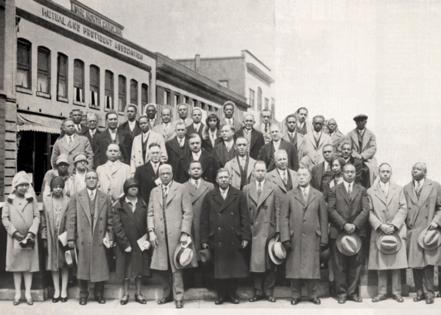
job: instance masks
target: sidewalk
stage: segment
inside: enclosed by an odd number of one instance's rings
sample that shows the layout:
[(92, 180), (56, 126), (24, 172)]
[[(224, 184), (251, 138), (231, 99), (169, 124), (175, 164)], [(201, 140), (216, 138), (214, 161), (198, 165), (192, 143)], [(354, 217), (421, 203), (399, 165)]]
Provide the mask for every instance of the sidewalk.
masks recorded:
[(287, 314), (291, 315), (295, 314), (304, 315), (312, 314), (316, 315), (327, 314), (349, 315), (382, 314), (393, 315), (418, 314), (441, 314), (441, 298), (435, 299), (435, 304), (427, 305), (423, 302), (416, 303), (412, 301), (412, 297), (406, 297), (404, 303), (398, 303), (392, 300), (388, 300), (378, 303), (372, 303), (369, 298), (360, 303), (348, 302), (342, 305), (338, 304), (334, 298), (322, 298), (322, 305), (317, 306), (307, 302), (303, 302), (295, 306), (290, 305), (289, 299), (280, 299), (275, 303), (264, 301), (252, 303), (244, 301), (237, 305), (226, 303), (220, 306), (215, 305), (213, 301), (202, 300), (185, 301), (184, 308), (180, 310), (175, 309), (174, 304), (157, 305), (155, 301), (149, 300), (145, 306), (134, 302), (133, 298), (126, 306), (121, 306), (118, 300), (109, 300), (103, 306), (91, 300), (86, 306), (80, 306), (77, 300), (72, 299), (66, 303), (36, 302), (32, 307), (23, 303), (18, 306), (13, 306), (11, 301), (0, 301), (0, 314), (10, 315), (32, 315), (36, 314), (41, 315), (127, 315), (131, 314), (142, 315), (182, 314), (189, 315), (197, 314), (224, 315), (240, 315), (251, 314), (255, 315), (266, 314)]

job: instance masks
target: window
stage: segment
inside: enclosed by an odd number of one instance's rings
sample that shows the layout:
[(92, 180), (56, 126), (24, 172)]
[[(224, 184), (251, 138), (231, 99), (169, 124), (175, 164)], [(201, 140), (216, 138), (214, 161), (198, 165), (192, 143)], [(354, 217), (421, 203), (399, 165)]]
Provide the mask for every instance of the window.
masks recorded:
[(220, 80), (218, 81), (220, 85), (226, 88), (229, 88), (229, 81), (227, 80)]
[(114, 105), (113, 101), (114, 97), (114, 79), (113, 74), (111, 71), (107, 70), (105, 72), (105, 108), (110, 110), (114, 110)]
[(126, 79), (124, 76), (120, 75), (118, 77), (118, 109), (120, 112), (124, 112), (125, 110), (126, 105), (127, 101), (127, 96)]
[(31, 43), (23, 39), (18, 39), (17, 46), (17, 71), (16, 86), (27, 89), (31, 89)]
[(174, 104), (175, 106), (179, 104), (179, 99), (180, 95), (179, 94), (175, 94), (174, 97)]
[(50, 57), (50, 50), (44, 47), (39, 46), (38, 49), (38, 53), (37, 66), (38, 70), (37, 81), (37, 94), (44, 95), (50, 95), (50, 62), (51, 64)]
[(254, 110), (255, 104), (255, 91), (253, 89), (249, 89), (249, 104)]
[(259, 87), (258, 86), (257, 93), (257, 110), (262, 110), (262, 89)]
[(75, 59), (74, 62), (74, 102), (83, 103), (84, 103), (84, 62), (78, 59)]
[(208, 110), (209, 112), (213, 111), (213, 107), (210, 105), (208, 105)]
[(93, 107), (99, 107), (100, 105), (99, 95), (100, 93), (100, 69), (96, 66), (91, 64), (90, 69), (90, 106)]
[(186, 104), (190, 103), (189, 102), (189, 97), (188, 96), (184, 96), (183, 102)]
[(170, 102), (170, 91), (164, 90), (163, 103), (165, 105), (171, 105)]
[(67, 101), (68, 93), (68, 57), (62, 53), (58, 53), (57, 62), (57, 68), (58, 66), (57, 75), (57, 98), (66, 99)]
[(270, 99), (266, 98), (264, 100), (264, 109), (267, 110), (269, 109), (269, 100)]
[(198, 104), (198, 100), (194, 99), (193, 98), (192, 103), (193, 107), (196, 107)]
[(130, 79), (130, 103), (137, 105), (138, 105), (138, 83), (136, 80), (132, 79), (131, 81)]
[(141, 105), (145, 105), (148, 104), (149, 99), (148, 94), (149, 93), (148, 86), (147, 84), (142, 84), (141, 87)]

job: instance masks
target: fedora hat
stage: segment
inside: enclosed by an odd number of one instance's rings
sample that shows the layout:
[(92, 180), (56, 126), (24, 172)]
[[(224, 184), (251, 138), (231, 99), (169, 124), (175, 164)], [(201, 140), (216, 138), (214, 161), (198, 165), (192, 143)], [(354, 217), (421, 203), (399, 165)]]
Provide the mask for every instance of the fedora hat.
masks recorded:
[(342, 254), (346, 256), (351, 256), (355, 255), (360, 251), (362, 244), (362, 242), (359, 236), (355, 234), (340, 234), (336, 241), (336, 244), (338, 251)]
[(274, 237), (273, 237), (269, 240), (267, 248), (269, 257), (272, 262), (277, 265), (280, 265), (286, 257), (286, 251), (284, 247), (280, 241), (278, 236)]
[(174, 259), (173, 259), (176, 269), (182, 269), (188, 266), (192, 261), (194, 254), (193, 250), (190, 246), (191, 242), (187, 242), (185, 243), (179, 243), (179, 244), (176, 248), (174, 255)]
[(427, 227), (419, 234), (418, 239), (418, 243), (421, 248), (425, 250), (433, 250), (437, 248), (441, 245), (441, 231), (438, 229), (429, 229), (429, 227)]
[(391, 234), (383, 234), (381, 233), (377, 235), (376, 242), (377, 249), (382, 253), (385, 254), (394, 254), (398, 252), (401, 249), (402, 243), (401, 239), (397, 233)]
[(207, 248), (205, 249), (201, 249), (199, 252), (200, 260), (203, 264), (208, 263), (211, 259), (211, 254), (209, 249)]

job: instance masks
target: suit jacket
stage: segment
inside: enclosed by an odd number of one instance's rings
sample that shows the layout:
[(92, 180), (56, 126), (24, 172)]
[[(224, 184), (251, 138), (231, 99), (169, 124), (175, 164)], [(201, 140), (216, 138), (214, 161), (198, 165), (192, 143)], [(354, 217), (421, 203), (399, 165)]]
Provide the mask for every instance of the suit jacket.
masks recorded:
[(158, 178), (158, 174), (154, 172), (153, 168), (150, 162), (143, 165), (138, 167), (137, 167), (135, 172), (134, 177), (137, 181), (139, 185), (139, 197), (142, 198), (148, 205), (151, 190), (159, 184)]
[(200, 258), (199, 254), (200, 248), (200, 219), (202, 208), (202, 203), (204, 198), (208, 192), (215, 188), (213, 184), (202, 179), (199, 179), (199, 185), (197, 189), (190, 180), (184, 183), (186, 189), (191, 198), (192, 203), (193, 215), (192, 233), (193, 239), (195, 246), (195, 253), (199, 262)]
[[(324, 146), (327, 144), (331, 144), (331, 140), (328, 134), (323, 131), (321, 135), (317, 144), (314, 137), (314, 132), (311, 131), (304, 136), (300, 148), (302, 158), (301, 163), (310, 170), (316, 165), (323, 161), (323, 155), (322, 151)], [(305, 159), (309, 161), (308, 163), (304, 163)]]
[[(239, 164), (236, 157), (234, 157), (226, 163), (224, 167), (228, 170), (231, 176), (231, 186), (232, 186), (237, 189), (240, 189), (241, 181), (241, 174)], [(256, 161), (253, 158), (249, 157), (248, 167), (246, 171), (247, 171), (247, 184), (250, 183), (250, 182), (253, 177), (253, 172)]]
[(224, 167), (225, 164), (234, 157), (236, 156), (236, 151), (234, 146), (235, 146), (234, 142), (229, 152), (224, 142), (225, 141), (220, 141), (215, 147), (213, 151), (213, 156), (217, 159), (219, 167)]
[[(180, 159), (184, 158), (190, 154), (190, 149), (189, 147), (187, 138), (185, 138), (185, 142), (183, 147), (181, 148), (178, 141), (176, 137), (174, 137), (174, 138), (166, 142), (166, 149), (168, 157), (168, 164), (172, 165), (173, 170), (173, 172), (175, 175), (178, 169)], [(179, 179), (178, 182), (180, 182)]]
[(311, 175), (311, 186), (318, 190), (322, 192), (324, 192), (327, 187), (329, 186), (329, 182), (332, 180), (333, 176), (332, 172), (330, 167), (328, 172), (325, 172), (325, 161), (324, 161), (317, 165), (316, 165), (312, 168)]
[(300, 161), (302, 157), (302, 156), (299, 155), (302, 153), (301, 151), (304, 135), (296, 131), (294, 133), (293, 137), (290, 136), (287, 130), (286, 129), (283, 133), (283, 137), (282, 138), (286, 141), (290, 143), (296, 147), (298, 155), (298, 160)]
[(109, 161), (97, 167), (96, 171), (98, 176), (100, 189), (111, 197), (113, 201), (117, 200), (124, 194), (123, 187), (124, 183), (131, 175), (130, 166), (118, 160), (114, 162)]
[[(216, 177), (216, 173), (219, 167), (218, 161), (211, 154), (207, 152), (203, 149), (199, 160), (201, 162), (203, 170), (202, 178), (207, 181), (214, 183)], [(175, 177), (177, 181), (183, 183), (189, 179), (188, 170), (189, 165), (193, 158), (190, 150), (189, 153), (185, 156), (179, 160), (177, 169), (175, 173), (176, 175)]]
[[(259, 152), (261, 148), (265, 143), (264, 138), (262, 133), (253, 128), (251, 132), (251, 139), (249, 145), (249, 152), (250, 156), (254, 159), (257, 159), (258, 157)], [(244, 132), (242, 127), (241, 129), (236, 132), (235, 137), (236, 138), (240, 137), (244, 137)]]
[(363, 136), (362, 147), (360, 148), (358, 140), (358, 131), (355, 129), (348, 133), (346, 137), (352, 144), (353, 148), (353, 153), (361, 152), (360, 155), (362, 156), (364, 164), (369, 168), (370, 183), (373, 183), (376, 176), (377, 176), (378, 170), (377, 162), (375, 158), (375, 154), (377, 149), (376, 142), (376, 138), (374, 134), (370, 130), (366, 128)]
[[(408, 211), (406, 200), (402, 188), (394, 183), (389, 183), (389, 190), (387, 195), (384, 194), (380, 186), (379, 181), (376, 181), (367, 191), (370, 203), (370, 208), (369, 221), (372, 229), (371, 231), (368, 269), (378, 270), (397, 269), (402, 269), (407, 268), (406, 240), (407, 236), (407, 231), (405, 223)], [(378, 250), (376, 242), (378, 235), (382, 233), (379, 228), (383, 224), (391, 224), (395, 227), (402, 242), (402, 246), (398, 252), (392, 255), (387, 255)]]
[(215, 145), (222, 141), (222, 139), (220, 136), (220, 132), (221, 131), (217, 130), (216, 135), (215, 144), (213, 145), (209, 137), (208, 127), (205, 127), (203, 132), (202, 143), (202, 147), (208, 152), (212, 152), (213, 148), (214, 150)]
[(340, 144), (344, 141), (345, 137), (343, 133), (339, 130), (338, 129), (332, 134), (330, 134), (330, 136), (331, 142), (334, 147), (335, 151), (336, 152), (340, 151)]
[(355, 233), (362, 237), (367, 237), (367, 223), (369, 216), (369, 201), (366, 190), (364, 187), (357, 183), (353, 183), (352, 193), (349, 197), (343, 182), (330, 189), (328, 196), (328, 212), (331, 225), (330, 235), (331, 239), (336, 239), (340, 233), (344, 233), (344, 225), (347, 223), (351, 223), (355, 225), (356, 229)]
[[(281, 195), (285, 195), (288, 191), (281, 177), (277, 169), (275, 169), (267, 173), (267, 179), (273, 183), (278, 188)], [(288, 169), (289, 175), (291, 178), (293, 189), (298, 186), (298, 179), (297, 172), (294, 171), (290, 169)]]
[(111, 209), (111, 201), (107, 194), (97, 189), (93, 209), (90, 205), (87, 189), (83, 189), (71, 198), (67, 214), (67, 239), (70, 241), (75, 241), (78, 252), (77, 274), (77, 278), (83, 280), (88, 280), (92, 282), (107, 281), (109, 278), (109, 270), (106, 253), (106, 249), (103, 244), (103, 239), (107, 232), (111, 242), (113, 238)]
[(51, 158), (51, 164), (53, 169), (55, 167), (56, 161), (60, 154), (65, 154), (67, 157), (70, 164), (69, 170), (72, 171), (73, 167), (73, 159), (76, 155), (80, 153), (85, 154), (89, 164), (89, 168), (93, 168), (94, 164), (93, 162), (94, 156), (93, 150), (87, 137), (81, 136), (82, 135), (72, 134), (73, 140), (69, 145), (67, 140), (67, 136), (59, 137), (56, 141), (53, 147)]
[(137, 121), (133, 130), (131, 132), (128, 121), (126, 121), (118, 127), (118, 131), (120, 134), (121, 140), (120, 144), (121, 152), (121, 158), (120, 158), (123, 163), (130, 164), (131, 152), (132, 148), (132, 144), (134, 137), (141, 133), (141, 130)]
[(271, 131), (271, 127), (274, 123), (278, 123), (277, 122), (272, 120), (273, 121), (270, 121), (266, 129), (267, 129), (267, 132), (265, 132), (265, 124), (262, 122), (258, 125), (257, 130), (261, 132), (264, 138), (264, 143), (266, 144), (270, 142), (271, 142), (272, 139), (270, 129)]
[[(96, 128), (95, 131), (93, 138), (90, 134), (89, 130), (88, 128), (87, 132), (82, 133), (82, 135), (88, 138), (92, 148), (92, 150), (94, 150), (96, 149), (96, 139), (98, 135), (99, 134), (103, 132), (98, 129), (100, 128)], [(94, 151), (94, 155), (96, 155), (96, 152)]]
[(408, 240), (408, 264), (410, 268), (420, 268), (429, 265), (439, 265), (441, 262), (441, 248), (439, 247), (433, 251), (424, 251), (418, 244), (418, 238), (421, 232), (433, 222), (441, 226), (441, 187), (439, 183), (426, 178), (422, 187), (419, 199), (417, 196), (413, 182), (411, 182), (404, 187), (403, 191), (407, 202), (408, 214), (406, 220), (406, 225), (408, 229), (407, 242)]
[(174, 137), (176, 136), (175, 129), (175, 124), (174, 124), (171, 122), (166, 126), (161, 123), (153, 127), (153, 132), (154, 131), (159, 134), (160, 134), (164, 137), (164, 141), (166, 142), (170, 140)]
[(142, 138), (143, 134), (141, 133), (134, 138), (132, 146), (132, 154), (130, 164), (131, 170), (134, 175), (136, 168), (140, 166), (149, 161), (149, 152), (148, 148), (151, 143), (159, 143), (161, 150), (161, 155), (162, 159), (167, 160), (168, 157), (164, 139), (162, 135), (150, 130), (146, 146), (145, 156), (143, 158)]
[[(191, 199), (189, 194), (187, 193), (184, 185), (173, 181), (170, 185), (166, 200), (163, 199), (162, 186), (154, 187), (151, 192), (148, 205), (147, 224), (148, 230), (154, 230), (157, 237), (158, 245), (153, 252), (151, 265), (151, 269), (158, 270), (169, 270), (169, 264), (173, 273), (177, 270), (174, 263), (167, 263), (173, 261), (175, 250), (178, 245), (181, 233), (185, 233), (191, 235), (193, 215)], [(197, 265), (196, 257), (194, 257), (194, 263)]]
[[(263, 146), (260, 150), (258, 156), (258, 160), (263, 160), (266, 164), (268, 171), (275, 169), (274, 150), (273, 140)], [(298, 160), (298, 156), (296, 147), (282, 139), (280, 144), (279, 149), (283, 149), (287, 152), (288, 156), (288, 167), (293, 170), (298, 170), (299, 164)]]
[[(233, 126), (236, 132), (237, 131), (241, 129), (243, 125), (241, 121), (240, 121), (235, 117), (233, 115)], [(225, 125), (226, 125), (226, 121), (224, 117), (223, 116), (220, 120), (220, 125), (221, 127)]]
[(186, 127), (187, 132), (187, 136), (189, 136), (194, 133), (200, 134), (201, 140), (203, 136), (203, 132), (205, 128), (205, 125), (202, 123), (201, 123), (198, 131), (195, 130), (193, 122), (192, 124)]
[(107, 129), (95, 136), (95, 146), (94, 150), (95, 154), (95, 162), (94, 166), (97, 167), (107, 162), (107, 157), (106, 153), (108, 145), (112, 143), (117, 143), (115, 144), (121, 145), (122, 144), (124, 140), (121, 136), (119, 131), (117, 129), (116, 140), (114, 141), (113, 142), (109, 131)]
[(75, 132), (79, 135), (84, 135), (88, 132), (89, 128), (84, 124), (80, 124), (80, 128), (82, 128), (78, 131), (76, 128), (75, 126)]

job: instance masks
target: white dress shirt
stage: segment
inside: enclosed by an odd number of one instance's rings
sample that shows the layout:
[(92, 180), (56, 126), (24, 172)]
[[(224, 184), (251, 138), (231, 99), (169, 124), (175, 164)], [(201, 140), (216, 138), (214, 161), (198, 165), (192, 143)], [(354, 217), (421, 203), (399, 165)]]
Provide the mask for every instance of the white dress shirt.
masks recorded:
[(345, 187), (346, 189), (346, 191), (349, 195), (350, 191), (352, 194), (353, 188), (353, 186), (354, 182), (350, 183), (349, 183), (345, 181), (343, 181)]
[(126, 196), (125, 201), (126, 203), (130, 205), (132, 212), (133, 213), (135, 212), (136, 208), (136, 206), (138, 201), (137, 197), (136, 199), (132, 201), (133, 200), (129, 200)]
[(129, 121), (128, 119), (128, 125), (131, 132), (133, 132), (133, 131), (135, 128), (136, 124), (136, 120), (132, 121)]
[(227, 188), (228, 189), (223, 190), (223, 189), (219, 187), (222, 198), (225, 200), (227, 197), (229, 189), (229, 185)]
[(275, 153), (278, 149), (279, 150), (280, 145), (281, 141), (282, 140), (277, 140), (279, 141), (273, 141), (273, 145)]
[(201, 154), (202, 151), (200, 149), (200, 151), (196, 153), (192, 152), (192, 156), (194, 161), (199, 161)]

